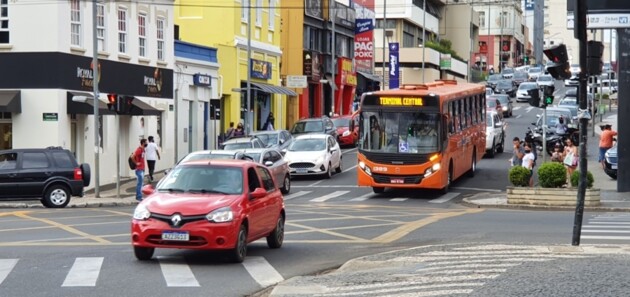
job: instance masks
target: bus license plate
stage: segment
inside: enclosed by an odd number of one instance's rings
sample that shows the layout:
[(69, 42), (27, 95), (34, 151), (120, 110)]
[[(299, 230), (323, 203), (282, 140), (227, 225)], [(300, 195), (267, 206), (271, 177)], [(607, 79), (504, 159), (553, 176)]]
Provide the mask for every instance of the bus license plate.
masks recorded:
[(189, 234), (188, 232), (168, 231), (163, 231), (162, 236), (162, 240), (175, 241), (188, 241), (189, 239)]
[(392, 178), (391, 181), (391, 183), (396, 184), (402, 184), (404, 183), (404, 179), (396, 178)]
[(613, 164), (611, 165), (611, 169), (616, 169), (619, 167), (617, 165)]
[(306, 173), (309, 171), (306, 169), (296, 169), (296, 172), (299, 173)]

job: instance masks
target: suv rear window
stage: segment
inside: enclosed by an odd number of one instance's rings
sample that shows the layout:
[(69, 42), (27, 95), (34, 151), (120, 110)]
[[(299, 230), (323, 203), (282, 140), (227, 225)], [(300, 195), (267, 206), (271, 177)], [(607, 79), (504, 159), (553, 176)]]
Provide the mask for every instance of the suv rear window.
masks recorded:
[(52, 155), (54, 160), (58, 167), (65, 168), (73, 168), (76, 166), (75, 165), (69, 154), (65, 152), (53, 152)]
[(17, 166), (17, 153), (7, 153), (5, 154), (0, 154), (0, 170), (6, 170), (15, 169)]
[(48, 159), (45, 153), (29, 152), (25, 152), (23, 155), (22, 168), (25, 169), (46, 168), (50, 166), (49, 165)]

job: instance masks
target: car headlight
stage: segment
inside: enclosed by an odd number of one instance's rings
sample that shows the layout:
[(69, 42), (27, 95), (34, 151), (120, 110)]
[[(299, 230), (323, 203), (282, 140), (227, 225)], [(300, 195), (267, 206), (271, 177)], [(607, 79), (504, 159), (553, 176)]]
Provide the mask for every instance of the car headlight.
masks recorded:
[(345, 131), (342, 135), (344, 137), (349, 136), (350, 135), (350, 131), (349, 130)]
[(507, 111), (508, 109), (508, 107), (507, 106), (503, 106), (502, 109), (503, 111)]
[(138, 220), (147, 220), (151, 215), (151, 214), (147, 207), (143, 204), (139, 204), (134, 211), (133, 218), (133, 219)]
[(224, 207), (215, 210), (206, 215), (206, 219), (211, 222), (221, 223), (224, 222), (228, 222), (232, 221), (234, 217), (233, 212), (230, 207)]
[(325, 156), (321, 156), (317, 158), (315, 162), (316, 164), (323, 163), (325, 158), (323, 157)]

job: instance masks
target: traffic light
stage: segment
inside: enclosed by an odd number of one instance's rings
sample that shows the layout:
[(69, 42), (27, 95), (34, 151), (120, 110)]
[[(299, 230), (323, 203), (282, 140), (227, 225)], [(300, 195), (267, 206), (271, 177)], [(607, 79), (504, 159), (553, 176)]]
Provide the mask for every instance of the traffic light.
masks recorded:
[(116, 111), (117, 109), (117, 95), (113, 93), (111, 93), (107, 95), (108, 102), (107, 105), (109, 110), (112, 111)]
[(554, 97), (553, 95), (554, 91), (554, 87), (552, 86), (544, 86), (543, 91), (543, 97), (544, 95), (543, 102), (541, 108), (545, 108), (548, 106), (553, 104)]
[(588, 41), (587, 46), (587, 73), (592, 76), (596, 75), (600, 75), (602, 73), (603, 63), (602, 58), (603, 54), (604, 46), (602, 42), (594, 41)]
[(123, 115), (129, 114), (131, 110), (132, 102), (134, 98), (133, 96), (118, 95), (116, 110), (117, 113)]
[(568, 61), (568, 56), (565, 44), (560, 44), (551, 47), (543, 51), (547, 58), (554, 64), (548, 66), (547, 70), (550, 75), (554, 78), (563, 80), (571, 78), (570, 65)]
[(529, 65), (529, 60), (528, 56), (524, 56), (524, 65)]
[(536, 107), (540, 107), (540, 99), (539, 90), (537, 89), (531, 89), (527, 91), (530, 97), (528, 101), (531, 106)]

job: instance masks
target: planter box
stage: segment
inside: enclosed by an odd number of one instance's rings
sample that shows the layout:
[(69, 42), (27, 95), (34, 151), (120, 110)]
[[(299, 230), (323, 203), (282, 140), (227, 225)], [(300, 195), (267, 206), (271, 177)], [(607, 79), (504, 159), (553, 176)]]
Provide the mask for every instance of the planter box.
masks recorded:
[[(543, 188), (537, 187), (533, 188), (527, 187), (507, 187), (507, 203), (515, 205), (534, 205), (557, 206), (576, 206), (577, 202), (577, 188)], [(586, 189), (585, 198), (585, 206), (599, 206), (601, 201), (600, 190), (598, 189)]]

